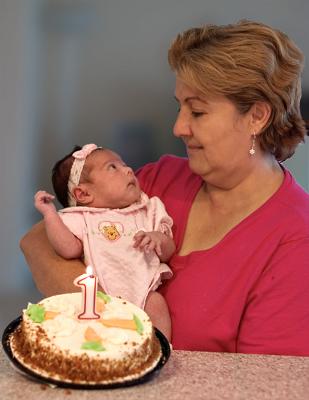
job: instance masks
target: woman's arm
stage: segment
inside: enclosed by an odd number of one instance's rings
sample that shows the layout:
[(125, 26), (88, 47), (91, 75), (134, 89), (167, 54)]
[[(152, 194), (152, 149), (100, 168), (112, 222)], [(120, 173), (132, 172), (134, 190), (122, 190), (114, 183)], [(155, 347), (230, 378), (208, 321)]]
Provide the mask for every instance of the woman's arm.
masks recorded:
[(40, 222), (33, 227), (20, 241), (20, 245), (33, 276), (35, 282), (38, 289), (43, 295), (48, 296), (69, 292), (79, 291), (80, 289), (73, 284), (73, 280), (78, 276), (85, 273), (85, 265), (78, 259), (66, 260), (56, 254), (52, 248), (47, 238), (44, 223)]

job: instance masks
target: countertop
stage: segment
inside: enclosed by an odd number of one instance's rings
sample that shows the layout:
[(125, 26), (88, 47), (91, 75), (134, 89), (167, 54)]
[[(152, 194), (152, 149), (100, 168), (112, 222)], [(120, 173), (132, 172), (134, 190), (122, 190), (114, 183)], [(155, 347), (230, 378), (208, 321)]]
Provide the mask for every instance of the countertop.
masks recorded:
[(1, 347), (0, 354), (0, 396), (2, 400), (39, 399), (91, 399), (136, 400), (193, 399), (230, 400), (237, 399), (254, 400), (271, 399), (286, 400), (309, 399), (309, 357), (301, 357), (215, 353), (179, 351), (173, 351), (167, 363), (154, 378), (143, 384), (125, 388), (96, 390), (81, 390), (56, 388), (32, 381), (15, 370)]

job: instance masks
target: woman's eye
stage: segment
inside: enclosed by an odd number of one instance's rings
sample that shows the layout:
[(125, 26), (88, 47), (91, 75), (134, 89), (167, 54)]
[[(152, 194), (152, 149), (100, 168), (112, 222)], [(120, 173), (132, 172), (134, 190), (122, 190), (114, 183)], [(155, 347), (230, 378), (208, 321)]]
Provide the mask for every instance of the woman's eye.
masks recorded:
[(203, 115), (205, 113), (201, 112), (193, 111), (191, 113), (193, 117), (197, 118)]

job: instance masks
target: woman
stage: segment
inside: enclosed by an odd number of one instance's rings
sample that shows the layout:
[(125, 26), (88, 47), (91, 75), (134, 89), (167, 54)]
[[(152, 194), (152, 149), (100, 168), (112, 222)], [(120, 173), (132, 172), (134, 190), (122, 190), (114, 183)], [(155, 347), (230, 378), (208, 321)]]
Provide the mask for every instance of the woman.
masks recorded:
[[(177, 249), (169, 264), (175, 275), (161, 290), (169, 306), (172, 320), (172, 343), (176, 349), (274, 354), (309, 355), (309, 197), (297, 184), (291, 175), (280, 163), (292, 155), (298, 143), (304, 140), (305, 126), (299, 107), (301, 92), (300, 79), (303, 63), (302, 53), (285, 34), (259, 23), (243, 21), (233, 25), (221, 26), (208, 25), (201, 28), (191, 29), (178, 36), (169, 50), (169, 62), (176, 75), (175, 97), (179, 105), (179, 112), (174, 128), (174, 134), (183, 140), (186, 146), (188, 159), (169, 156), (162, 157), (157, 163), (147, 165), (137, 172), (142, 188), (149, 196), (159, 196), (174, 221), (174, 237)], [(72, 280), (85, 269), (80, 261), (65, 262), (52, 252), (44, 235), (44, 227), (40, 224), (23, 238), (21, 245), (39, 288), (46, 295), (73, 290)]]

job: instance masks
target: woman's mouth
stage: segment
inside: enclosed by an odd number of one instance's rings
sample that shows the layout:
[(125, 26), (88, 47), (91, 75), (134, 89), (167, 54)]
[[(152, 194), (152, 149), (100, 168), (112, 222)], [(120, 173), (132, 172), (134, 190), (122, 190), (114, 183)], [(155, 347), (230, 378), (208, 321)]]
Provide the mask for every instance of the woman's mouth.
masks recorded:
[(197, 145), (186, 145), (187, 150), (190, 151), (194, 151), (203, 149), (203, 146)]

